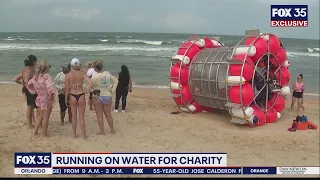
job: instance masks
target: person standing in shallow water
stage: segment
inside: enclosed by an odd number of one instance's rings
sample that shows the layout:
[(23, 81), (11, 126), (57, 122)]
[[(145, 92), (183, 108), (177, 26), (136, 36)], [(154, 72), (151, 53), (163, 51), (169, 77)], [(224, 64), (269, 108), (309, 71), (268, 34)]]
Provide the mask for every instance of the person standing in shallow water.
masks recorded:
[(116, 94), (115, 108), (114, 112), (118, 112), (119, 105), (120, 99), (121, 97), (122, 105), (122, 112), (125, 113), (126, 108), (127, 98), (128, 92), (132, 92), (132, 82), (130, 74), (128, 69), (126, 65), (122, 65), (121, 67), (121, 71), (122, 72), (118, 73), (118, 80), (119, 82), (117, 87)]
[(70, 106), (69, 108), (67, 103), (66, 105), (65, 98), (65, 92), (64, 94), (65, 88), (65, 76), (70, 72), (71, 68), (70, 64), (69, 64), (66, 63), (61, 66), (62, 68), (62, 72), (58, 73), (54, 81), (54, 86), (58, 91), (59, 92), (58, 96), (60, 108), (60, 112), (61, 122), (62, 126), (64, 124), (65, 114), (65, 113), (68, 108), (69, 123), (73, 122), (72, 121), (72, 116)]

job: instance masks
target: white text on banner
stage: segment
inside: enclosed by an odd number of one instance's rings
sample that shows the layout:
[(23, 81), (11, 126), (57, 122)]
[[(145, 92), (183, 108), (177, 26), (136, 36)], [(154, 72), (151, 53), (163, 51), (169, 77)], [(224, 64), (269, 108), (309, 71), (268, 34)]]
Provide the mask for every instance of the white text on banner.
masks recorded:
[(53, 170), (52, 172), (52, 168), (14, 168), (14, 174), (52, 174)]
[(83, 153), (79, 154), (70, 154), (52, 153), (52, 167), (150, 167), (154, 166), (161, 167), (225, 167), (227, 164), (227, 153), (216, 153), (182, 154), (143, 154), (123, 154), (119, 153), (109, 154), (87, 154)]

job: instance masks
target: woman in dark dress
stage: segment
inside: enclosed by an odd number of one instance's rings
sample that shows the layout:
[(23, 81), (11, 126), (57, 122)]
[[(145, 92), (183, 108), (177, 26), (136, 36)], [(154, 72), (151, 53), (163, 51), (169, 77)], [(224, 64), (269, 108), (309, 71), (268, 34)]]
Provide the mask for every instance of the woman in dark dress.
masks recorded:
[(117, 87), (116, 94), (115, 108), (114, 112), (118, 112), (119, 105), (120, 99), (121, 97), (122, 105), (122, 112), (124, 113), (126, 109), (126, 101), (128, 93), (128, 92), (132, 92), (132, 82), (130, 74), (128, 69), (126, 65), (122, 65), (121, 67), (121, 71), (122, 72), (118, 73), (118, 80), (119, 82)]

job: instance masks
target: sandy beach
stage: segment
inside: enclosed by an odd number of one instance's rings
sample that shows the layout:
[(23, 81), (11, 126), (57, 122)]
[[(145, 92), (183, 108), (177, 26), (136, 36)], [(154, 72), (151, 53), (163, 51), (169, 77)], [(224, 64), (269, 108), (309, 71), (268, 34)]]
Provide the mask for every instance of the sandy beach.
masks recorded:
[[(280, 120), (274, 124), (268, 124), (262, 127), (252, 128), (231, 124), (229, 114), (221, 113), (204, 113), (190, 114), (182, 113), (174, 115), (170, 114), (178, 109), (170, 97), (167, 89), (142, 89), (134, 88), (128, 99), (127, 113), (113, 113), (116, 134), (113, 135), (109, 133), (105, 136), (97, 136), (98, 128), (94, 111), (87, 110), (85, 116), (87, 133), (89, 137), (87, 141), (72, 138), (71, 124), (60, 125), (59, 108), (58, 102), (55, 106), (50, 119), (49, 130), (50, 138), (36, 138), (32, 135), (33, 131), (27, 129), (25, 116), (26, 104), (21, 93), (21, 85), (7, 85), (1, 84), (0, 89), (1, 98), (0, 103), (0, 115), (2, 119), (0, 123), (0, 177), (14, 177), (13, 173), (14, 161), (14, 152), (43, 152), (164, 152), (228, 152), (228, 166), (319, 166), (319, 130), (311, 130), (292, 132), (287, 131), (296, 115), (294, 111), (288, 109), (290, 104), (289, 100)], [(305, 98), (304, 105), (306, 109), (304, 114), (315, 124), (319, 126), (319, 96)], [(78, 134), (82, 133), (78, 127)], [(104, 126), (108, 129), (106, 121)]]

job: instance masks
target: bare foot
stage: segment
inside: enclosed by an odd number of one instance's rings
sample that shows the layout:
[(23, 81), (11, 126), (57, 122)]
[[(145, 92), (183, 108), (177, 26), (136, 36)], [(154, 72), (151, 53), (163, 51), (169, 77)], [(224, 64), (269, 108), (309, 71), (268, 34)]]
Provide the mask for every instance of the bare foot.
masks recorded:
[(113, 130), (112, 129), (110, 133), (112, 134), (115, 134), (115, 131)]
[(38, 132), (34, 132), (34, 136), (38, 136)]
[(87, 136), (86, 136), (81, 137), (85, 140), (89, 137)]
[(47, 134), (43, 134), (44, 137), (49, 137), (49, 135)]
[(77, 135), (75, 134), (73, 134), (73, 138), (76, 139), (77, 137)]
[(97, 135), (105, 135), (105, 133), (104, 132), (101, 132), (97, 133)]

